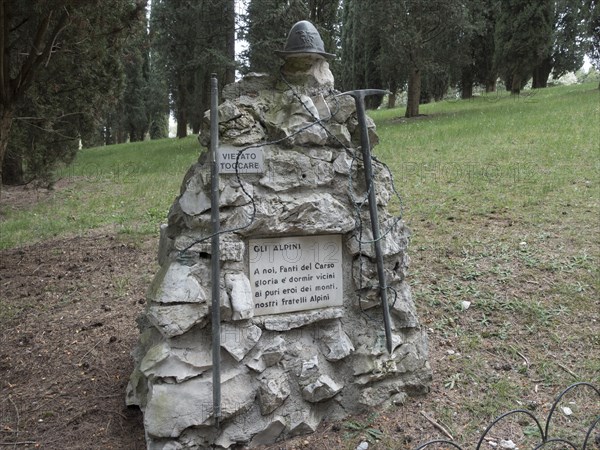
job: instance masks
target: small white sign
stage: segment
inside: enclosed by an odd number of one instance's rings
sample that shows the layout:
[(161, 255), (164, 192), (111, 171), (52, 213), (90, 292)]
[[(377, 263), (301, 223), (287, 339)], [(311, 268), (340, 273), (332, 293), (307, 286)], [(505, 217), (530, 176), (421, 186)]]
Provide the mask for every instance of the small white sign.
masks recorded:
[(264, 173), (264, 160), (262, 148), (250, 148), (246, 150), (228, 146), (223, 146), (218, 149), (218, 158), (217, 160), (220, 173), (227, 174), (235, 173), (237, 172), (242, 174), (255, 173)]
[(250, 239), (249, 244), (249, 277), (251, 282), (255, 316), (284, 313), (343, 305), (342, 260), (341, 235), (321, 235), (319, 236), (291, 237), (272, 239)]

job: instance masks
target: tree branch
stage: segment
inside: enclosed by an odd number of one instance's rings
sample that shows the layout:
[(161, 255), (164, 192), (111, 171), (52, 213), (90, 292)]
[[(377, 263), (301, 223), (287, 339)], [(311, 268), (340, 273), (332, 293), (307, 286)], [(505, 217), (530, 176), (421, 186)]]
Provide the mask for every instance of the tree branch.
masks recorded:
[(37, 31), (35, 40), (29, 55), (17, 79), (17, 84), (15, 87), (15, 96), (17, 97), (23, 94), (32, 82), (36, 71), (42, 62), (48, 59), (51, 53), (52, 47), (60, 33), (66, 28), (66, 23), (69, 15), (67, 9), (65, 8), (49, 36), (47, 37), (45, 46), (40, 52), (44, 38), (49, 27), (49, 23), (52, 15), (52, 11), (45, 17)]
[(48, 29), (53, 11), (51, 10), (42, 20), (36, 32), (32, 47), (29, 51), (29, 54), (22, 67), (15, 81), (15, 91), (19, 91), (23, 83), (23, 80), (30, 76), (36, 59), (43, 53), (37, 48), (41, 47), (44, 36)]
[(54, 48), (54, 46), (58, 37), (67, 26), (66, 23), (54, 36), (54, 37), (49, 47), (48, 46), (49, 50), (47, 53), (48, 56), (45, 64), (44, 67), (47, 67), (50, 61), (50, 60), (52, 53), (52, 48)]
[(9, 18), (6, 9), (6, 2), (1, 1), (0, 4), (0, 99), (3, 104), (7, 105), (9, 101), (8, 94), (9, 91), (8, 86), (9, 75), (8, 60), (6, 59), (7, 53), (5, 50), (8, 40), (8, 34)]
[[(426, 32), (425, 31), (425, 36), (429, 35), (430, 37), (426, 39), (424, 39), (422, 43), (425, 44), (436, 38), (444, 31), (442, 26), (441, 28), (442, 23), (440, 19), (438, 19), (438, 23), (434, 25), (431, 29)], [(440, 30), (440, 31), (434, 34), (433, 34), (436, 30)]]

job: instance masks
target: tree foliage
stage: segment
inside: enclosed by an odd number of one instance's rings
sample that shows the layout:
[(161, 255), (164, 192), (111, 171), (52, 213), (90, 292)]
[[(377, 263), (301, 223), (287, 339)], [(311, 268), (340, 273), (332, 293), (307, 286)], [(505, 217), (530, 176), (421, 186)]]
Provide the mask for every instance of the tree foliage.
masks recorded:
[(587, 23), (587, 53), (592, 63), (598, 71), (600, 68), (600, 7), (596, 0), (586, 0), (586, 9), (589, 13)]
[(348, 56), (359, 64), (351, 69), (354, 88), (366, 87), (361, 84), (368, 84), (372, 87), (380, 87), (384, 85), (391, 90), (403, 85), (407, 85), (408, 96), (406, 116), (411, 117), (419, 114), (419, 107), (423, 77), (429, 71), (432, 86), (439, 81), (439, 77), (434, 81), (434, 74), (439, 74), (447, 67), (455, 62), (451, 58), (458, 53), (453, 49), (447, 50), (449, 43), (458, 42), (458, 35), (466, 24), (466, 18), (462, 2), (455, 0), (407, 0), (400, 2), (389, 0), (379, 0), (372, 3), (367, 10), (359, 0), (347, 0), (345, 6), (345, 16), (352, 20), (352, 34), (343, 32), (344, 55)]
[(503, 0), (500, 5), (495, 34), (495, 62), (499, 72), (512, 93), (518, 94), (525, 84), (533, 70), (544, 58), (548, 54), (551, 44), (553, 26), (552, 21), (552, 6), (550, 0)]
[(586, 14), (584, 0), (556, 0), (552, 2), (553, 14), (553, 25), (551, 35), (551, 45), (539, 63), (534, 67), (532, 88), (543, 88), (547, 86), (548, 78), (551, 72), (555, 79), (569, 72), (575, 71), (582, 66), (585, 53), (585, 41), (586, 33), (585, 26)]
[[(369, 88), (382, 89), (387, 88), (396, 79), (393, 75), (391, 80), (385, 76), (391, 74), (385, 70), (389, 65), (381, 58), (384, 53), (381, 30), (375, 24), (381, 19), (380, 10), (382, 4), (376, 3), (366, 9), (357, 2), (348, 0), (344, 2), (342, 14), (343, 19), (341, 33), (341, 58), (340, 83), (343, 90), (348, 90)], [(381, 96), (370, 96), (365, 99), (368, 108), (376, 108), (381, 102)], [(389, 52), (388, 54), (390, 64), (394, 54)]]
[(243, 56), (246, 61), (245, 71), (276, 73), (281, 62), (274, 52), (284, 48), (288, 33), (295, 22), (302, 20), (310, 20), (318, 30), (323, 40), (326, 51), (335, 53), (337, 45), (338, 13), (339, 1), (335, 0), (250, 0), (245, 19), (246, 25), (241, 35), (248, 41), (248, 48)]
[(21, 181), (21, 174), (46, 175), (57, 161), (71, 161), (79, 139), (86, 139), (95, 129), (98, 118), (110, 105), (114, 104), (122, 87), (123, 71), (120, 59), (120, 51), (128, 27), (142, 16), (146, 2), (129, 0), (33, 0), (29, 2), (0, 1), (0, 162), (3, 168), (1, 174), (16, 182)]
[(106, 114), (100, 129), (101, 140), (95, 144), (106, 145), (128, 141), (139, 141), (149, 137), (153, 139), (168, 137), (169, 98), (165, 72), (152, 48), (152, 32), (145, 14), (143, 19), (136, 23), (132, 27), (122, 53), (122, 64), (124, 68), (125, 82), (117, 105)]
[(195, 133), (199, 131), (204, 112), (208, 107), (210, 100), (210, 79), (212, 72), (217, 74), (221, 85), (234, 81), (235, 65), (234, 45), (235, 35), (235, 5), (233, 0), (201, 0), (192, 2), (184, 0), (155, 0), (152, 7), (152, 15), (153, 43), (157, 60), (164, 66), (172, 108), (178, 123), (177, 137), (184, 137), (187, 133), (187, 126), (190, 124)]
[(496, 86), (497, 72), (494, 63), (494, 57), (495, 47), (494, 34), (498, 12), (498, 2), (491, 0), (470, 0), (466, 3), (468, 22), (468, 26), (463, 27), (463, 32), (459, 34), (457, 49), (461, 56), (460, 63), (460, 74), (457, 80), (461, 93), (461, 99), (470, 98), (473, 94), (473, 86), (476, 84), (484, 86), (487, 92), (495, 91)]

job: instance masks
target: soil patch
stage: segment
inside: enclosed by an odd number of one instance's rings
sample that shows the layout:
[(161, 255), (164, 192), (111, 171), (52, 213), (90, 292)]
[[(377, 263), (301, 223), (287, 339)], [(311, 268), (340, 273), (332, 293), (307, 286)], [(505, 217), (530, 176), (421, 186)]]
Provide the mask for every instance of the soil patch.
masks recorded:
[(145, 449), (141, 412), (124, 406), (124, 392), (133, 366), (130, 354), (138, 336), (135, 319), (144, 306), (144, 293), (155, 270), (155, 239), (134, 243), (131, 239), (109, 235), (96, 235), (42, 243), (29, 247), (0, 251), (0, 318), (3, 325), (0, 336), (0, 442), (49, 449)]
[(33, 184), (15, 186), (3, 185), (2, 187), (0, 207), (0, 221), (3, 220), (5, 211), (9, 210), (17, 211), (29, 209), (41, 202), (46, 201), (54, 197), (56, 193), (69, 187), (75, 183), (76, 179), (72, 177), (68, 179), (61, 179), (55, 182), (51, 188), (40, 187)]

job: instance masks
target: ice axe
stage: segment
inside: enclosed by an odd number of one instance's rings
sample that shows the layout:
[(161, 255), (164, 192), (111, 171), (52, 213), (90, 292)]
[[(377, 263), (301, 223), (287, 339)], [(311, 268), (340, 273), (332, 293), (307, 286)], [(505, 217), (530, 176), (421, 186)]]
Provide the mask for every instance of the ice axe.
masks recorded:
[(379, 224), (376, 198), (376, 194), (373, 183), (373, 175), (371, 159), (371, 152), (364, 98), (371, 95), (380, 95), (389, 94), (389, 91), (378, 89), (363, 89), (345, 92), (338, 95), (348, 95), (353, 97), (355, 101), (358, 122), (360, 130), (361, 144), (366, 184), (368, 191), (369, 212), (370, 216), (377, 267), (377, 272), (379, 283), (379, 289), (383, 313), (384, 325), (386, 340), (386, 347), (390, 355), (392, 352), (392, 339), (389, 307), (387, 299), (387, 287), (385, 279), (383, 260), (383, 254), (381, 248)]

